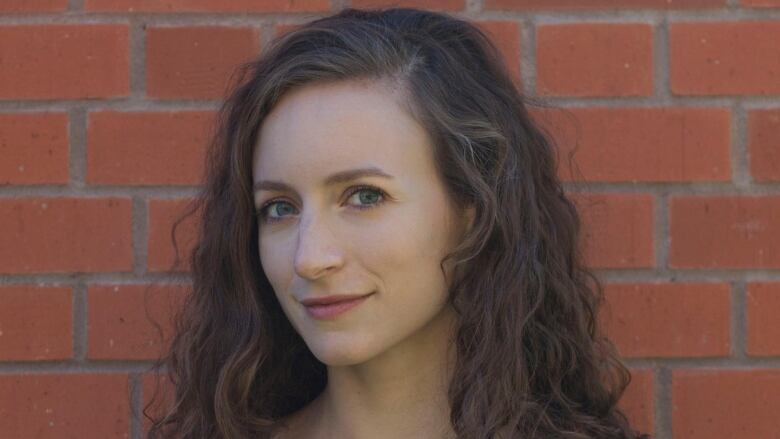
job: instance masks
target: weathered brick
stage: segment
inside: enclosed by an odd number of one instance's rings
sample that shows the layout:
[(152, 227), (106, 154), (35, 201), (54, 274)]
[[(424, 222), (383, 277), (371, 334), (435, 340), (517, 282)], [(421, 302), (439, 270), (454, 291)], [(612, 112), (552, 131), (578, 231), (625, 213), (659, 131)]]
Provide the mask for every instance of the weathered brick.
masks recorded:
[[(174, 389), (166, 374), (146, 373), (142, 379), (142, 392), (143, 406), (152, 417), (157, 418), (162, 417), (172, 406), (174, 395)], [(151, 421), (144, 417), (143, 428), (145, 436), (151, 427)]]
[(675, 370), (672, 374), (672, 423), (673, 437), (691, 439), (734, 438), (772, 438), (777, 437), (778, 428), (777, 409), (780, 405), (780, 370), (752, 369), (741, 370)]
[(0, 99), (83, 99), (127, 96), (129, 92), (129, 30), (127, 25), (113, 24), (49, 24), (45, 25), (0, 25), (0, 51), (3, 55), (3, 64), (14, 68), (0, 68)]
[(0, 184), (28, 185), (37, 184), (66, 184), (69, 179), (68, 115), (64, 113), (9, 113), (0, 115)]
[(493, 43), (497, 46), (503, 57), (503, 60), (517, 88), (522, 90), (522, 81), (520, 69), (521, 45), (521, 30), (518, 23), (509, 21), (491, 20), (485, 20), (472, 22), (487, 34)]
[(741, 0), (740, 5), (744, 7), (763, 8), (776, 8), (780, 7), (780, 0)]
[(624, 410), (630, 422), (632, 428), (643, 433), (654, 434), (654, 384), (653, 371), (650, 369), (631, 369), (632, 378), (631, 382), (625, 391), (619, 403), (620, 408)]
[(172, 285), (144, 284), (142, 285), (91, 285), (88, 290), (88, 358), (101, 360), (112, 359), (156, 360), (163, 355), (169, 344), (173, 329), (172, 318), (181, 305), (189, 285)]
[(67, 10), (68, 5), (68, 0), (3, 0), (0, 4), (0, 12), (5, 13), (34, 12), (54, 12)]
[(209, 111), (139, 112), (100, 111), (88, 114), (87, 164), (87, 182), (96, 185), (195, 185), (200, 184), (214, 113)]
[(780, 21), (745, 21), (743, 22), (720, 22), (676, 23), (671, 25), (669, 30), (670, 50), (670, 81), (672, 92), (679, 95), (759, 95), (780, 93), (780, 46), (776, 43), (780, 38)]
[(627, 268), (650, 267), (655, 266), (654, 245), (654, 205), (653, 196), (646, 194), (621, 194), (617, 193), (603, 194), (574, 193), (570, 195), (577, 208), (582, 220), (582, 244), (586, 265), (596, 268)]
[(537, 73), (536, 82), (537, 94), (563, 96), (650, 96), (653, 91), (653, 29), (649, 24), (628, 23), (610, 24), (575, 23), (567, 24), (541, 25), (537, 29), (536, 47), (537, 57), (536, 63)]
[(707, 357), (728, 356), (730, 347), (730, 286), (724, 283), (610, 283), (605, 286), (606, 305), (601, 312), (601, 321), (609, 338), (614, 341), (624, 357)]
[(6, 438), (60, 439), (65, 438), (129, 438), (129, 405), (128, 378), (126, 374), (84, 374), (80, 373), (58, 374), (44, 374), (37, 373), (26, 375), (0, 375), (0, 430)]
[(85, 0), (85, 10), (89, 11), (122, 12), (135, 12), (142, 13), (146, 12), (161, 13), (193, 12), (206, 13), (233, 12), (237, 13), (252, 12), (263, 12), (268, 13), (281, 12), (325, 12), (330, 10), (330, 0), (297, 0), (293, 1), (285, 0), (233, 0), (229, 1), (215, 0)]
[(754, 356), (775, 356), (780, 355), (780, 319), (777, 314), (780, 309), (780, 282), (752, 282), (747, 285), (746, 311), (747, 315), (747, 352)]
[(255, 29), (249, 28), (218, 26), (200, 26), (196, 27), (152, 27), (146, 29), (146, 89), (149, 96), (166, 99), (171, 98), (213, 99), (220, 98), (226, 95), (229, 78), (236, 67), (254, 57), (259, 51), (258, 34)]
[(71, 289), (66, 287), (23, 285), (9, 285), (0, 287), (0, 361), (28, 361), (68, 359), (72, 357), (72, 296)]
[(731, 181), (730, 142), (731, 137), (730, 112), (727, 108), (646, 108), (640, 107), (618, 108), (590, 107), (577, 108), (533, 110), (532, 117), (549, 133), (555, 144), (559, 158), (558, 173), (563, 181), (608, 182), (684, 182)]
[(780, 196), (674, 196), (670, 198), (669, 206), (670, 216), (670, 239), (669, 266), (675, 268), (780, 268), (780, 223), (776, 220), (780, 215)]
[(131, 271), (133, 262), (131, 217), (132, 213), (132, 200), (124, 198), (89, 198), (52, 197), (48, 198), (14, 198), (0, 199), (0, 271), (8, 273), (61, 272), (94, 272)]
[(749, 137), (748, 146), (749, 151), (748, 156), (750, 164), (750, 172), (755, 180), (761, 182), (780, 181), (780, 109), (763, 109), (748, 111), (748, 133)]
[(197, 238), (198, 222), (197, 212), (183, 220), (176, 229), (176, 245), (178, 249), (179, 260), (176, 261), (176, 249), (171, 239), (174, 222), (182, 216), (192, 199), (175, 199), (171, 200), (150, 200), (149, 207), (148, 270), (156, 272), (167, 271), (189, 271), (190, 258), (189, 257)]
[(727, 0), (590, 0), (586, 1), (578, 0), (485, 0), (485, 9), (518, 10), (575, 10), (604, 9), (608, 10), (617, 9), (682, 9), (723, 7)]

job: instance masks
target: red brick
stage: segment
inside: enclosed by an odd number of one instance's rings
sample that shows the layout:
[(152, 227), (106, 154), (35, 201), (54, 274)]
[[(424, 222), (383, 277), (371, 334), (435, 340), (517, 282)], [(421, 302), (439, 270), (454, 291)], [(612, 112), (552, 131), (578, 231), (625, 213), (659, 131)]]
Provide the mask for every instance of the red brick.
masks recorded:
[(655, 263), (653, 243), (654, 239), (654, 201), (652, 195), (642, 194), (600, 194), (572, 193), (571, 198), (576, 205), (582, 220), (583, 232), (582, 236), (584, 256), (587, 264), (596, 268), (628, 268), (653, 267)]
[(301, 27), (301, 25), (296, 23), (275, 23), (273, 27), (274, 29), (274, 36), (277, 37), (281, 36), (291, 31)]
[(709, 22), (672, 24), (670, 28), (670, 82), (673, 93), (680, 95), (733, 95), (746, 94), (759, 95), (780, 93), (780, 46), (776, 43), (780, 38), (780, 22), (748, 21), (750, 22)]
[(68, 116), (64, 113), (0, 113), (0, 158), (0, 184), (66, 184), (69, 179), (69, 169)]
[(726, 0), (590, 0), (586, 1), (580, 0), (485, 0), (485, 9), (522, 10), (528, 9), (535, 10), (546, 9), (550, 10), (601, 9), (680, 9), (721, 7), (726, 5)]
[(464, 9), (465, 5), (465, 0), (351, 0), (351, 6), (359, 8), (374, 8), (397, 7), (410, 7), (431, 10), (438, 10), (459, 11)]
[(754, 282), (747, 285), (747, 351), (750, 355), (761, 356), (775, 356), (780, 355), (780, 318), (778, 318), (778, 310), (780, 310), (780, 282)]
[(674, 268), (780, 268), (780, 224), (777, 220), (780, 216), (780, 196), (675, 196), (670, 199), (670, 248), (669, 265)]
[(0, 375), (0, 430), (5, 438), (34, 438), (38, 439), (83, 438), (129, 438), (129, 399), (127, 374), (31, 374), (29, 375)]
[(521, 50), (520, 42), (521, 40), (521, 30), (519, 24), (516, 22), (493, 20), (473, 21), (472, 23), (488, 34), (488, 36), (497, 47), (503, 56), (503, 60), (510, 74), (518, 89), (522, 89), (520, 68)]
[(570, 24), (540, 25), (537, 31), (537, 94), (563, 96), (650, 96), (653, 92), (653, 30), (651, 25), (634, 23), (606, 24), (577, 23)]
[(213, 0), (85, 0), (85, 10), (90, 11), (125, 12), (156, 12), (167, 13), (190, 12), (203, 12), (207, 13), (220, 12), (234, 12), (238, 13), (249, 12), (330, 12), (330, 0), (264, 0), (260, 1), (254, 0), (233, 0), (229, 1)]
[[(166, 374), (160, 374), (148, 373), (143, 376), (142, 383), (142, 391), (143, 405), (149, 415), (155, 417), (162, 417), (166, 411), (172, 405), (174, 394), (174, 390)], [(145, 436), (151, 426), (151, 422), (144, 416), (143, 429)]]
[(122, 198), (14, 198), (0, 199), (0, 270), (5, 273), (68, 272), (96, 272), (131, 271), (133, 262), (131, 217), (132, 211), (131, 199)]
[(768, 109), (766, 110), (753, 110), (748, 112), (749, 151), (750, 169), (754, 179), (761, 182), (774, 181), (780, 181), (780, 109)]
[(559, 154), (558, 175), (565, 181), (612, 182), (674, 182), (731, 181), (730, 152), (730, 111), (726, 108), (636, 108), (568, 108), (533, 110), (532, 117), (551, 135)]
[(14, 67), (0, 69), (0, 99), (75, 99), (128, 96), (129, 90), (129, 65), (128, 26), (111, 24), (58, 24), (54, 25), (12, 25), (0, 26), (0, 51), (3, 55), (3, 65)]
[(631, 369), (632, 379), (621, 399), (619, 405), (629, 419), (632, 428), (641, 432), (653, 434), (654, 430), (653, 418), (654, 416), (654, 396), (653, 371), (650, 369)]
[(72, 357), (72, 328), (71, 289), (66, 287), (39, 287), (32, 285), (11, 285), (0, 287), (0, 361), (19, 361), (68, 359)]
[(622, 356), (629, 357), (708, 357), (728, 355), (730, 346), (730, 286), (724, 283), (686, 283), (682, 284), (664, 283), (612, 283), (605, 286), (606, 305), (602, 310), (600, 319), (609, 338), (615, 342)]
[(147, 112), (126, 112), (102, 111), (89, 114), (87, 134), (87, 180), (89, 184), (104, 185), (197, 185), (200, 181), (214, 113), (209, 111)]
[(179, 261), (175, 262), (176, 250), (171, 240), (171, 233), (175, 221), (184, 214), (188, 204), (193, 199), (182, 199), (180, 200), (151, 200), (149, 206), (148, 271), (158, 272), (169, 271), (189, 271), (190, 254), (196, 242), (198, 225), (197, 218), (197, 212), (189, 216), (181, 222), (177, 228), (175, 237), (179, 255)]
[[(114, 360), (124, 359), (147, 360), (159, 358), (168, 347), (172, 333), (172, 318), (185, 296), (187, 285), (167, 285), (145, 284), (143, 285), (93, 285), (88, 288), (88, 355), (89, 359)], [(160, 326), (161, 334), (157, 329), (155, 324)]]
[(146, 68), (147, 94), (152, 97), (165, 98), (181, 98), (214, 99), (222, 97), (226, 94), (226, 87), (231, 74), (240, 63), (247, 61), (259, 52), (258, 33), (255, 29), (215, 26), (203, 26), (199, 27), (162, 27), (146, 28)]
[(67, 9), (68, 4), (68, 0), (4, 0), (0, 5), (0, 12), (5, 13), (30, 12), (40, 12), (63, 11)]
[(777, 408), (780, 407), (780, 370), (754, 369), (745, 370), (680, 370), (672, 373), (672, 421), (673, 437), (690, 439), (737, 438), (778, 438)]
[(744, 7), (765, 8), (773, 8), (780, 7), (780, 0), (741, 0), (740, 5)]

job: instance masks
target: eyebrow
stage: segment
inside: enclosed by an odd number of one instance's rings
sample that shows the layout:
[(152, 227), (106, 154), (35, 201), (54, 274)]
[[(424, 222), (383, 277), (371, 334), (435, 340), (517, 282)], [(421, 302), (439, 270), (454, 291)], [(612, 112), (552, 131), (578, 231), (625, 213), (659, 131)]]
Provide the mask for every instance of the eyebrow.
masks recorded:
[[(327, 177), (323, 183), (327, 186), (350, 181), (361, 177), (372, 176), (384, 177), (390, 179), (395, 178), (391, 175), (386, 173), (380, 169), (375, 167), (362, 168), (346, 170), (335, 173)], [(253, 191), (264, 190), (275, 191), (293, 190), (290, 186), (282, 182), (265, 180), (262, 180), (254, 183), (253, 187)]]

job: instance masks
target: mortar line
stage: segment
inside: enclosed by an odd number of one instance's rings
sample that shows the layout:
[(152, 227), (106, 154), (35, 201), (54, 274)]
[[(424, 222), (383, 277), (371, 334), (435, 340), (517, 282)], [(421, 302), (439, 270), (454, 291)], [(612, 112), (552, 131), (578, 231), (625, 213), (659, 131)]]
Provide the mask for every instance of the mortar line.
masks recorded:
[(536, 50), (538, 26), (533, 18), (529, 18), (521, 21), (521, 47), (520, 68), (523, 88), (525, 96), (536, 96), (536, 71), (537, 55)]
[(656, 264), (658, 273), (662, 275), (670, 275), (669, 258), (671, 243), (670, 224), (669, 195), (665, 191), (655, 196), (655, 238)]
[[(74, 14), (67, 14), (50, 12), (30, 14), (8, 14), (0, 16), (0, 24), (125, 24), (129, 21), (136, 20), (152, 25), (174, 25), (187, 26), (210, 25), (246, 25), (259, 20), (283, 23), (303, 23), (312, 19), (326, 16), (350, 4), (347, 0), (334, 0), (329, 11), (265, 12), (261, 11), (197, 13), (193, 12), (154, 13), (148, 12), (89, 12)], [(771, 21), (780, 19), (780, 9), (740, 8), (703, 8), (699, 9), (621, 9), (589, 10), (499, 10), (495, 9), (471, 11), (467, 9), (456, 11), (448, 11), (470, 19), (475, 18), (509, 20), (523, 20), (533, 17), (540, 23), (622, 23), (628, 21), (639, 22), (657, 20), (666, 14), (671, 22), (711, 22), (716, 23), (726, 21)]]
[(738, 100), (731, 106), (731, 147), (730, 151), (732, 178), (734, 185), (739, 188), (751, 188), (753, 182), (750, 173), (748, 143), (747, 114), (740, 101)]
[(653, 53), (654, 95), (667, 105), (672, 105), (672, 97), (670, 83), (669, 39), (668, 19), (668, 15), (664, 15), (662, 19), (654, 26), (653, 43)]
[(460, 11), (453, 15), (459, 16), (459, 18), (465, 18), (469, 15), (475, 16), (479, 14), (483, 11), (484, 7), (482, 0), (466, 0), (464, 3), (464, 10)]
[(135, 373), (142, 375), (150, 371), (154, 366), (153, 361), (139, 360), (92, 360), (84, 362), (79, 362), (68, 360), (56, 361), (33, 361), (29, 362), (13, 361), (0, 363), (0, 375), (35, 374), (109, 374), (122, 373), (126, 374)]
[(673, 439), (672, 422), (673, 414), (671, 413), (672, 407), (672, 372), (663, 365), (655, 371), (654, 400), (654, 427), (655, 439)]
[(137, 277), (142, 278), (147, 273), (148, 250), (148, 217), (149, 213), (148, 204), (148, 200), (141, 195), (133, 196), (132, 219), (132, 238), (134, 262), (133, 263), (133, 272)]
[(630, 282), (662, 282), (721, 283), (738, 281), (747, 278), (753, 281), (770, 281), (780, 277), (780, 269), (764, 270), (752, 270), (720, 269), (716, 270), (700, 269), (668, 269), (661, 272), (655, 269), (596, 269), (596, 272), (603, 276), (606, 282), (615, 283)]
[(130, 93), (129, 98), (141, 100), (150, 99), (146, 95), (146, 33), (147, 23), (134, 17), (129, 22), (130, 30), (129, 52), (130, 60), (129, 66), (130, 86)]
[(85, 108), (78, 106), (68, 110), (69, 118), (69, 183), (67, 187), (56, 187), (60, 190), (65, 190), (66, 194), (76, 190), (83, 190), (86, 186), (87, 160), (86, 144), (87, 140), (87, 114)]
[(53, 283), (72, 286), (73, 287), (79, 284), (79, 282), (94, 283), (102, 283), (122, 285), (145, 285), (151, 283), (169, 285), (182, 285), (192, 283), (191, 277), (188, 273), (182, 272), (174, 272), (146, 273), (142, 278), (133, 273), (121, 272), (114, 273), (86, 273), (70, 274), (43, 273), (31, 274), (4, 274), (0, 275), (0, 285), (21, 285), (27, 283)]
[(130, 416), (129, 433), (130, 439), (142, 439), (143, 429), (140, 407), (142, 403), (141, 384), (140, 374), (136, 373), (128, 374)]
[(732, 340), (732, 345), (731, 352), (733, 358), (744, 361), (749, 361), (747, 354), (746, 302), (746, 282), (743, 280), (738, 280), (731, 283), (731, 311), (730, 316), (731, 328), (730, 333)]
[(72, 308), (72, 326), (73, 360), (77, 363), (83, 363), (87, 360), (88, 344), (88, 314), (87, 291), (87, 286), (86, 282), (79, 278), (76, 284), (72, 286), (73, 295)]

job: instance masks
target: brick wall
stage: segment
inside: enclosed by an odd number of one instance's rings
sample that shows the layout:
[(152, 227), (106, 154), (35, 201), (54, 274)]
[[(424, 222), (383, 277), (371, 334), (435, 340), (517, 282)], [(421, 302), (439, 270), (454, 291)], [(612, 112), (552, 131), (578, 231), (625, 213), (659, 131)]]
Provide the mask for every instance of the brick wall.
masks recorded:
[[(584, 215), (586, 258), (605, 281), (608, 305), (601, 319), (636, 377), (622, 403), (637, 427), (659, 438), (777, 438), (780, 430), (780, 122), (780, 0), (408, 0), (401, 4), (448, 11), (472, 20), (489, 32), (506, 57), (509, 69), (526, 94), (543, 97), (559, 109), (535, 109), (533, 115), (554, 134), (562, 156), (561, 177)], [(212, 117), (235, 65), (253, 54), (284, 29), (348, 6), (390, 5), (373, 0), (155, 0), (0, 0), (0, 438), (141, 438), (145, 423), (134, 415), (149, 396), (152, 381), (145, 372), (167, 342), (168, 319), (187, 290), (188, 273), (170, 269), (175, 254), (169, 240), (172, 221), (196, 192)], [(193, 224), (185, 222), (177, 235), (185, 252), (193, 240)]]

